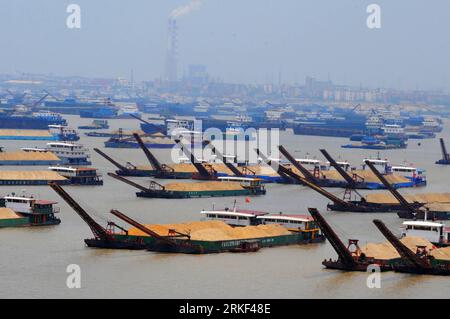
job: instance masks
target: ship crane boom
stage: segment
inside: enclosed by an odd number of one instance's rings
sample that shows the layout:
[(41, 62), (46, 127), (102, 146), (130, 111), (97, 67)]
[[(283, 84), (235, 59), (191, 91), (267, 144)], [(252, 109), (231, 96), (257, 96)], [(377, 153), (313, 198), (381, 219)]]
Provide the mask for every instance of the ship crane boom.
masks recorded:
[(93, 220), (91, 216), (74, 200), (61, 186), (54, 182), (50, 182), (49, 184), (52, 189), (75, 211), (88, 225), (92, 231), (95, 237), (104, 240), (112, 240), (112, 238), (103, 227)]

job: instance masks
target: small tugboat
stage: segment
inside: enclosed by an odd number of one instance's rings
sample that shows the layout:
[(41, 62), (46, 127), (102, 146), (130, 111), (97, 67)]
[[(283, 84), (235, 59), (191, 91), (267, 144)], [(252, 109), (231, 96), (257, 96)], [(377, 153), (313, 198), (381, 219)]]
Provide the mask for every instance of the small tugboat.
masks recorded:
[(49, 125), (49, 130), (52, 135), (59, 141), (78, 141), (80, 138), (76, 130), (72, 128), (66, 126), (60, 125)]
[[(0, 227), (34, 226), (40, 226), (57, 225), (61, 222), (59, 218), (55, 217), (55, 213), (59, 213), (59, 208), (54, 206), (56, 202), (44, 200), (39, 200), (31, 196), (24, 195), (20, 196), (13, 193), (11, 195), (7, 195), (0, 199), (0, 207), (3, 207), (3, 214), (0, 214), (3, 218), (0, 219)], [(8, 213), (9, 216), (5, 216), (5, 212)]]
[(103, 181), (100, 174), (98, 173), (96, 168), (80, 167), (69, 167), (57, 166), (49, 167), (49, 170), (56, 172), (62, 176), (70, 180), (70, 184), (75, 185), (103, 185)]

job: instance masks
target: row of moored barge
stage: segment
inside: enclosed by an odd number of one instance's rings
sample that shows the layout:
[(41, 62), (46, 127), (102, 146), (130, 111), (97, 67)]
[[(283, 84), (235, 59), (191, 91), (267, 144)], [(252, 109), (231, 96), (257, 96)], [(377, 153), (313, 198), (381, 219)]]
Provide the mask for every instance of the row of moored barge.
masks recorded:
[(63, 185), (103, 185), (102, 175), (97, 172), (97, 169), (88, 167), (72, 167), (54, 166), (45, 171), (41, 170), (37, 171), (0, 171), (0, 185), (7, 186), (19, 185), (21, 186), (46, 185), (50, 182), (54, 182)]
[[(134, 227), (127, 229), (111, 222), (104, 228), (94, 221), (86, 211), (58, 185), (54, 183), (50, 185), (80, 216), (89, 226), (94, 234), (94, 238), (85, 240), (86, 245), (90, 247), (122, 249), (146, 249), (150, 251), (199, 254), (227, 252), (241, 252), (254, 251), (260, 248), (309, 243), (324, 242), (324, 237), (312, 219), (304, 216), (292, 215), (269, 214), (260, 212), (238, 211), (213, 211), (203, 212), (208, 220), (181, 224), (159, 225), (143, 225), (116, 210), (111, 210), (112, 214)], [(239, 225), (235, 225), (238, 220), (243, 222)], [(228, 224), (226, 220), (234, 220)], [(119, 227), (119, 231), (115, 230)]]
[[(322, 264), (327, 268), (348, 271), (368, 271), (369, 267), (378, 266), (381, 271), (392, 271), (404, 273), (424, 274), (433, 275), (450, 275), (450, 246), (446, 245), (442, 248), (437, 248), (428, 240), (412, 236), (406, 236), (401, 239), (397, 238), (386, 226), (381, 220), (373, 220), (374, 224), (387, 240), (390, 245), (381, 244), (379, 248), (373, 249), (368, 245), (361, 249), (358, 244), (358, 240), (354, 239), (350, 239), (346, 247), (317, 209), (309, 208), (310, 213), (338, 255), (338, 260), (325, 259)], [(434, 230), (433, 225), (429, 225), (432, 233)], [(418, 229), (423, 226), (415, 225)], [(444, 242), (448, 242), (448, 237)]]
[[(223, 155), (208, 142), (214, 153), (223, 163), (205, 163), (198, 160), (180, 142), (176, 141), (186, 155), (189, 163), (167, 164), (161, 164), (144, 143), (138, 133), (133, 136), (144, 152), (149, 162), (150, 166), (137, 166), (130, 163), (123, 165), (99, 149), (93, 149), (118, 168), (114, 174), (121, 176), (148, 176), (165, 179), (189, 179), (212, 180), (222, 177), (231, 176), (260, 179), (267, 183), (283, 183), (287, 184), (298, 183), (298, 181), (278, 171), (262, 165), (236, 165), (228, 157)], [(337, 170), (323, 170), (321, 165), (316, 165), (318, 161), (310, 160), (295, 159), (283, 146), (279, 146), (280, 151), (290, 163), (284, 165), (299, 175), (322, 187), (337, 187), (346, 188), (349, 184), (349, 177), (354, 188), (361, 189), (379, 189), (385, 187), (370, 171), (362, 170), (349, 170), (350, 164), (344, 165), (331, 160), (330, 164)], [(421, 186), (426, 186), (426, 179), (422, 171), (416, 169), (398, 167), (398, 171), (386, 171), (386, 177), (395, 188)], [(314, 171), (305, 168), (305, 164), (314, 164)], [(332, 158), (325, 150), (321, 150), (328, 159)]]

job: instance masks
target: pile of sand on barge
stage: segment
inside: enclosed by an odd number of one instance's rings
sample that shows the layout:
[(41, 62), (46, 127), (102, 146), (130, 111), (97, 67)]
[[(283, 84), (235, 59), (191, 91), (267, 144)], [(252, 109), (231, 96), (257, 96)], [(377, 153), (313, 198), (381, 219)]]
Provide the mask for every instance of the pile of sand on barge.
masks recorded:
[(7, 181), (34, 180), (57, 181), (63, 181), (67, 179), (56, 172), (52, 171), (23, 171), (0, 171), (0, 181)]
[[(198, 173), (198, 172), (194, 165), (190, 163), (176, 163), (174, 164), (167, 164), (172, 168), (173, 168), (176, 173)], [(223, 174), (233, 175), (233, 172), (224, 164), (217, 163), (213, 163), (209, 164), (204, 165), (208, 170), (208, 166), (212, 168), (214, 170), (219, 173), (225, 173)]]
[[(275, 225), (264, 225), (240, 227), (233, 227), (221, 221), (197, 221), (178, 224), (164, 224), (160, 225), (156, 224), (145, 225), (146, 227), (162, 236), (168, 236), (170, 228), (178, 232), (191, 235), (191, 240), (210, 241), (220, 241), (259, 238), (263, 238), (267, 237), (291, 235), (292, 233), (282, 226), (274, 224)], [(128, 234), (134, 236), (147, 236), (146, 234), (135, 228), (128, 229)]]
[(53, 153), (48, 151), (40, 152), (12, 151), (14, 152), (0, 152), (0, 162), (17, 161), (60, 161), (59, 157), (58, 157)]
[[(349, 172), (349, 174), (355, 174), (362, 178), (365, 182), (378, 183), (382, 184), (380, 181), (372, 171), (364, 170), (354, 170)], [(406, 177), (395, 174), (387, 174), (383, 175), (387, 181), (391, 184), (407, 183), (411, 181)], [(322, 173), (325, 178), (332, 180), (339, 180), (344, 181), (344, 178), (335, 170), (329, 170), (327, 171), (323, 171)]]
[(232, 182), (210, 181), (205, 182), (183, 183), (169, 183), (164, 185), (165, 191), (175, 191), (190, 192), (213, 191), (239, 190), (244, 189), (239, 182)]
[[(399, 240), (413, 252), (415, 253), (418, 246), (426, 246), (432, 256), (433, 256), (437, 259), (444, 260), (450, 260), (450, 247), (440, 248), (436, 248), (432, 243), (425, 239), (420, 237), (411, 236), (407, 236)], [(384, 242), (378, 244), (370, 243), (362, 247), (361, 250), (366, 256), (381, 260), (389, 260), (393, 259), (400, 258), (400, 256), (393, 246), (388, 242)]]
[(23, 129), (0, 129), (0, 137), (43, 137), (48, 138), (52, 137), (52, 134), (47, 130), (35, 130), (29, 129), (31, 130)]
[[(421, 194), (412, 194), (404, 195), (404, 198), (410, 203), (418, 202), (422, 204), (433, 203), (450, 203), (450, 193), (425, 193)], [(367, 202), (381, 204), (399, 204), (398, 200), (390, 193), (382, 193), (370, 194), (366, 195)]]
[(15, 219), (20, 219), (24, 217), (18, 214), (10, 208), (0, 207), (0, 220)]

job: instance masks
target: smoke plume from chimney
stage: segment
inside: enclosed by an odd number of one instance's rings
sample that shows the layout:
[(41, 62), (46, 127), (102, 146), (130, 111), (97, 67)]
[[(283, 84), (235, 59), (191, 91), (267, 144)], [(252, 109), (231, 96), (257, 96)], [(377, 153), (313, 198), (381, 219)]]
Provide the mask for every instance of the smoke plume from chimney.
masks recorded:
[(202, 4), (202, 0), (192, 0), (192, 1), (185, 5), (180, 6), (173, 10), (170, 15), (169, 18), (170, 19), (176, 19), (180, 17), (188, 14), (194, 10), (198, 9), (201, 5)]

